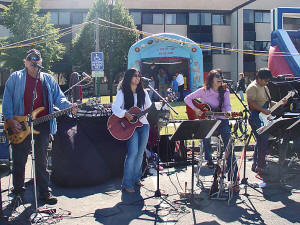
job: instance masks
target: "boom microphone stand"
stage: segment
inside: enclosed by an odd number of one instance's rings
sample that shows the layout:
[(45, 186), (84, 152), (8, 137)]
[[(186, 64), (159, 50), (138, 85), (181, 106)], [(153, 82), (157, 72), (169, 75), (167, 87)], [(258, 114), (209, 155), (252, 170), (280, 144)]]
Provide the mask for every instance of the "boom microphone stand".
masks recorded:
[[(168, 204), (175, 210), (177, 210), (172, 204), (162, 197), (162, 195), (159, 186), (159, 166), (160, 168), (159, 161), (160, 161), (159, 158), (160, 157), (159, 150), (159, 140), (158, 138), (157, 153), (157, 188), (154, 195), (146, 198), (144, 198), (144, 200), (156, 197), (162, 198), (161, 199)], [(163, 103), (160, 109), (161, 112), (165, 104), (172, 109), (173, 112), (177, 115), (178, 115), (178, 112), (168, 103), (166, 99), (161, 96), (154, 88), (149, 85), (148, 85), (151, 80), (147, 78), (142, 77), (142, 79), (149, 88), (161, 99)], [(157, 126), (157, 131), (159, 135), (159, 126)]]
[[(247, 187), (251, 187), (254, 190), (262, 194), (262, 192), (256, 189), (253, 185), (248, 182), (248, 178), (246, 176), (246, 155), (248, 146), (251, 139), (251, 137), (253, 137), (255, 138), (253, 130), (251, 130), (250, 135), (248, 135), (246, 134), (244, 138), (243, 161), (244, 170), (243, 171), (243, 177), (240, 183), (245, 185), (245, 195), (249, 195), (247, 193)], [(243, 102), (236, 92), (231, 86), (232, 83), (226, 83), (228, 84), (227, 87), (229, 88), (230, 92), (234, 93), (237, 98), (243, 106), (244, 108), (243, 112), (245, 113), (244, 120), (245, 120), (245, 124), (247, 124), (248, 116), (248, 112), (250, 115), (250, 112), (246, 105)]]

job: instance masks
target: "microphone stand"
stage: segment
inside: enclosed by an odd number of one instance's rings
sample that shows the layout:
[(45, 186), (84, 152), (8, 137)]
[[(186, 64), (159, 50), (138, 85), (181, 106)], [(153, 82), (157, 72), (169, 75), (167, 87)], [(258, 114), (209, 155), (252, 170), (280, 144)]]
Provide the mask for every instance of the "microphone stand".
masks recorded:
[[(177, 210), (172, 204), (162, 197), (162, 195), (159, 186), (159, 170), (160, 166), (159, 163), (160, 161), (159, 156), (160, 158), (159, 149), (159, 139), (157, 139), (157, 185), (156, 189), (157, 188), (154, 195), (146, 198), (144, 198), (144, 200), (156, 197), (162, 198), (160, 199), (165, 202), (169, 205), (175, 210)], [(148, 84), (150, 83), (146, 81), (145, 84), (161, 99), (163, 103), (159, 111), (163, 111), (162, 110), (165, 104), (172, 109), (173, 112), (177, 115), (178, 115), (178, 112), (169, 104), (167, 100), (160, 95), (153, 87)], [(157, 126), (157, 132), (160, 137), (159, 133), (161, 131), (159, 130), (159, 126)], [(159, 205), (157, 205), (156, 208), (157, 209), (156, 212), (158, 211)], [(167, 194), (166, 196), (168, 196)]]
[[(70, 91), (79, 84), (83, 82), (85, 80), (89, 78), (92, 78), (88, 75), (84, 75), (85, 77), (81, 80), (76, 83), (67, 89), (64, 93), (65, 94), (69, 92)], [(72, 99), (72, 104), (73, 102), (73, 97)]]

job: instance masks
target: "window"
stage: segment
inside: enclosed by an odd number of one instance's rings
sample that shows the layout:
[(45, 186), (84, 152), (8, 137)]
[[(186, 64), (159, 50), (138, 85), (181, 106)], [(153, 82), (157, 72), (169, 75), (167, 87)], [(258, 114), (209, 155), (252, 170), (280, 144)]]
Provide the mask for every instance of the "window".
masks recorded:
[(58, 12), (51, 11), (50, 14), (50, 18), (49, 23), (52, 24), (57, 25), (58, 23)]
[(211, 50), (210, 46), (213, 44), (208, 42), (204, 42), (199, 45), (204, 45), (202, 46), (204, 47), (201, 46), (201, 49), (203, 53), (203, 55), (211, 55)]
[(200, 24), (203, 25), (211, 25), (211, 14), (209, 13), (201, 13), (200, 16)]
[(270, 23), (270, 12), (266, 12), (256, 11), (255, 14), (255, 23)]
[(166, 14), (166, 24), (176, 24), (176, 14)]
[(71, 14), (72, 18), (72, 24), (79, 24), (83, 23), (84, 18), (83, 17), (83, 13), (79, 12), (74, 12)]
[(71, 15), (70, 12), (59, 12), (59, 24), (62, 25), (66, 25), (70, 24), (70, 19)]
[(163, 24), (164, 22), (163, 14), (153, 14), (153, 24)]
[(141, 23), (141, 12), (132, 12), (130, 14), (133, 18), (135, 26), (136, 25), (140, 25)]
[(213, 46), (219, 47), (223, 49), (213, 49), (212, 52), (214, 54), (231, 54), (231, 52), (229, 51), (224, 50), (223, 48), (231, 48), (231, 44), (229, 43), (213, 43)]
[(245, 46), (243, 46), (244, 50), (254, 50), (254, 41), (244, 41), (243, 45)]
[(244, 21), (244, 23), (254, 23), (254, 12), (253, 10), (249, 10), (247, 9), (243, 11), (244, 13), (243, 17)]
[(226, 24), (225, 15), (219, 14), (216, 14), (212, 15), (212, 24), (215, 25), (224, 25)]
[(200, 25), (200, 14), (198, 13), (189, 13), (189, 25)]
[(254, 45), (254, 49), (258, 51), (269, 51), (270, 43), (269, 41), (255, 41)]
[(142, 15), (142, 23), (145, 24), (153, 24), (153, 15), (154, 14), (146, 13)]
[(186, 25), (187, 23), (187, 16), (188, 15), (184, 14), (180, 13), (182, 14), (177, 14), (176, 17), (176, 24), (182, 25)]

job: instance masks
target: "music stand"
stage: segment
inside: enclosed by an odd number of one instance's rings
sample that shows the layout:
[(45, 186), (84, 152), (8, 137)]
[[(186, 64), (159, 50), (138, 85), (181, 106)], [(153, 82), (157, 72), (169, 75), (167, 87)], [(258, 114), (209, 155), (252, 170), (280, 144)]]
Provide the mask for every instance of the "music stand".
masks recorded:
[(192, 149), (192, 177), (191, 192), (192, 202), (194, 198), (194, 139), (199, 139), (210, 138), (221, 122), (220, 120), (188, 120), (190, 121), (185, 121), (180, 124), (178, 128), (172, 136), (170, 140), (173, 141), (193, 140)]
[(288, 144), (290, 140), (292, 135), (296, 135), (298, 133), (293, 133), (300, 130), (299, 122), (300, 120), (299, 118), (285, 118), (281, 117), (277, 119), (272, 121), (266, 126), (257, 129), (258, 134), (262, 134), (268, 131), (271, 135), (282, 140), (281, 144), (283, 147), (279, 149), (279, 164), (278, 177), (281, 183), (282, 183), (284, 179), (282, 177), (282, 168), (284, 165), (285, 160), (288, 147)]

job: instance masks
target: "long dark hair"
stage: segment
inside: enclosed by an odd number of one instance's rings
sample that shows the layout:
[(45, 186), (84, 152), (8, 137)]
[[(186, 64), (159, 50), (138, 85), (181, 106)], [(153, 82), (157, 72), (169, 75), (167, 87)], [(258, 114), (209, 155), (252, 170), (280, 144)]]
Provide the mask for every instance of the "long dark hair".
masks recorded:
[[(134, 100), (133, 93), (131, 89), (131, 80), (135, 72), (139, 72), (138, 70), (131, 68), (133, 69), (128, 69), (125, 73), (123, 80), (121, 82), (121, 90), (123, 91), (124, 95), (124, 108), (128, 110), (130, 108), (133, 106), (134, 106)], [(136, 92), (137, 94), (137, 105), (140, 109), (143, 105), (144, 107), (145, 99), (145, 95), (144, 88), (141, 80), (137, 86)]]
[[(217, 73), (223, 76), (222, 70), (220, 69), (213, 69), (215, 70), (211, 70), (208, 74), (208, 77), (206, 82), (205, 85), (205, 89), (208, 90), (212, 88), (213, 86), (213, 80)], [(223, 105), (224, 101), (224, 95), (226, 91), (226, 87), (222, 85), (218, 87), (219, 97), (219, 105), (217, 109), (216, 110), (221, 112), (222, 110)]]

